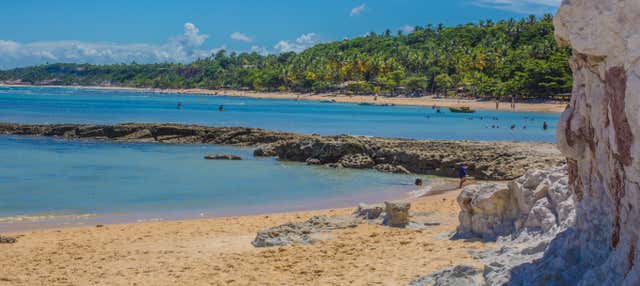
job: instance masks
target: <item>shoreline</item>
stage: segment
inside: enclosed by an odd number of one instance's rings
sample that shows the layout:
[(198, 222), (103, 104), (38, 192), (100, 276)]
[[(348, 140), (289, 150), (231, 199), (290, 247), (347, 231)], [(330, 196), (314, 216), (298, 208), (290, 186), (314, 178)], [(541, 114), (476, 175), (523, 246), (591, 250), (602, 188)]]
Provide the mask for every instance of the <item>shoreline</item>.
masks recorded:
[[(331, 209), (343, 209), (354, 208), (359, 203), (371, 204), (386, 201), (411, 201), (419, 198), (438, 195), (458, 190), (457, 185), (457, 180), (448, 178), (434, 177), (429, 179), (427, 185), (420, 189), (411, 188), (408, 184), (406, 190), (400, 190), (397, 186), (388, 188), (380, 193), (349, 194), (342, 197), (335, 197), (325, 200), (311, 199), (295, 207), (286, 207), (279, 205), (268, 205), (249, 210), (247, 206), (235, 206), (224, 209), (171, 210), (167, 211), (159, 210), (139, 212), (104, 213), (54, 213), (19, 215), (0, 217), (0, 233), (19, 233), (29, 231), (62, 229), (67, 228), (88, 227), (99, 225), (133, 224), (155, 222), (168, 222), (246, 217), (270, 215), (280, 215), (301, 212), (325, 212)], [(468, 184), (476, 184), (476, 180), (470, 180)], [(229, 210), (239, 208), (243, 210)]]
[[(272, 215), (279, 215), (300, 212), (306, 212), (327, 211), (331, 209), (344, 209), (357, 206), (358, 203), (378, 203), (384, 201), (402, 201), (415, 199), (416, 190), (411, 190), (407, 183), (406, 189), (395, 186), (388, 187), (383, 191), (375, 193), (370, 192), (366, 193), (347, 194), (343, 196), (324, 199), (309, 198), (301, 202), (296, 202), (296, 206), (289, 206), (285, 204), (265, 204), (255, 207), (251, 205), (235, 205), (220, 209), (186, 209), (164, 210), (160, 209), (144, 211), (101, 213), (55, 213), (19, 215), (0, 217), (0, 233), (12, 233), (39, 230), (49, 230), (80, 227), (89, 227), (97, 225), (132, 224), (155, 222), (166, 222), (232, 218)], [(427, 183), (427, 187), (442, 189), (441, 185), (452, 180), (444, 178), (433, 178), (433, 185)]]
[[(473, 109), (491, 111), (495, 111), (495, 101), (486, 101), (463, 99), (438, 99), (433, 96), (427, 96), (415, 98), (403, 97), (384, 97), (380, 96), (376, 102), (374, 96), (350, 95), (330, 93), (306, 93), (284, 92), (269, 92), (247, 91), (224, 89), (219, 89), (215, 90), (194, 88), (192, 89), (169, 89), (147, 88), (104, 86), (73, 86), (51, 85), (39, 85), (7, 84), (0, 83), (0, 87), (31, 87), (54, 88), (68, 88), (102, 90), (127, 91), (155, 93), (161, 94), (166, 93), (217, 96), (242, 97), (268, 99), (323, 101), (334, 101), (338, 103), (363, 104), (370, 105), (389, 105), (406, 106), (427, 107), (431, 108), (435, 105), (443, 108), (468, 106)], [(517, 103), (515, 110), (509, 108), (509, 102), (501, 102), (500, 107), (498, 111), (517, 112), (560, 113), (565, 110), (567, 103)]]
[[(411, 200), (412, 211), (438, 223), (424, 230), (418, 230), (363, 224), (354, 228), (332, 231), (324, 234), (327, 239), (311, 244), (296, 244), (282, 247), (256, 248), (250, 245), (258, 230), (290, 222), (303, 221), (318, 215), (349, 215), (356, 207), (246, 216), (198, 219), (194, 220), (133, 223), (13, 232), (3, 234), (17, 237), (17, 244), (0, 244), (0, 254), (7, 259), (0, 260), (0, 285), (66, 284), (85, 285), (106, 281), (113, 285), (173, 285), (177, 284), (200, 285), (206, 283), (217, 285), (339, 285), (346, 283), (356, 285), (380, 284), (384, 285), (407, 284), (412, 280), (434, 271), (460, 264), (481, 265), (481, 261), (468, 253), (492, 247), (494, 243), (484, 243), (478, 240), (453, 240), (447, 239), (458, 225), (457, 215), (459, 210), (456, 200), (459, 190)], [(384, 260), (384, 268), (379, 264)]]

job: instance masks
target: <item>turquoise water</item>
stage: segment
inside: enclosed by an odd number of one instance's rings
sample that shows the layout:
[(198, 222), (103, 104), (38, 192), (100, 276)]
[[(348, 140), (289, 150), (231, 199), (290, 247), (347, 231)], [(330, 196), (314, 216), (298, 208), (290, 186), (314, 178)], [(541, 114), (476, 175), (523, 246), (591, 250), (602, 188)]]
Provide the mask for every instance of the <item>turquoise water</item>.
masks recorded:
[[(193, 217), (205, 212), (208, 216), (241, 215), (322, 208), (355, 206), (359, 202), (372, 202), (406, 196), (414, 187), (410, 185), (414, 177), (344, 169), (339, 170), (296, 163), (284, 163), (271, 158), (254, 158), (250, 149), (222, 146), (192, 145), (170, 145), (139, 143), (115, 143), (65, 140), (39, 137), (0, 136), (0, 231), (26, 216), (95, 214), (102, 215), (124, 214), (138, 218), (170, 218)], [(228, 153), (243, 156), (243, 161), (204, 161), (203, 156), (210, 153)]]
[[(406, 196), (414, 188), (411, 184), (415, 177), (387, 174), (371, 171), (341, 170), (281, 162), (271, 158), (253, 158), (251, 149), (221, 146), (144, 144), (74, 141), (37, 137), (0, 136), (0, 231), (30, 227), (39, 228), (42, 221), (64, 224), (77, 223), (127, 222), (140, 220), (189, 218), (230, 215), (243, 215), (323, 208), (353, 206), (359, 202), (374, 202)], [(87, 123), (104, 124), (128, 122), (170, 122), (220, 126), (244, 126), (304, 133), (369, 135), (376, 136), (434, 139), (512, 140), (525, 141), (554, 141), (554, 129), (559, 115), (553, 114), (480, 111), (474, 115), (454, 114), (444, 109), (440, 114), (430, 108), (361, 106), (353, 104), (332, 104), (308, 101), (254, 99), (246, 98), (58, 88), (0, 87), (0, 122), (39, 123)], [(243, 156), (244, 161), (206, 161), (203, 156), (210, 153), (229, 153)], [(540, 126), (545, 119), (552, 128), (545, 132)], [(216, 111), (220, 103), (225, 106), (225, 112)], [(515, 123), (519, 128), (513, 131), (506, 128)], [(177, 102), (182, 102), (183, 109), (176, 109)], [(500, 124), (500, 129), (486, 127)]]
[[(240, 98), (234, 97), (147, 93), (143, 92), (54, 88), (0, 87), (0, 122), (41, 123), (90, 123), (103, 124), (129, 122), (168, 122), (220, 126), (243, 126), (311, 134), (316, 133), (325, 135), (346, 134), (424, 139), (461, 139), (495, 141), (535, 141), (554, 142), (558, 114), (481, 111), (472, 115), (451, 113), (445, 109), (437, 114), (432, 108), (399, 106), (387, 107), (305, 101)], [(543, 120), (552, 128), (546, 131), (542, 130)], [(180, 111), (175, 107), (179, 101), (184, 105)], [(225, 106), (225, 112), (216, 111), (221, 104)], [(509, 127), (515, 124), (517, 128), (513, 131)], [(490, 128), (494, 125), (501, 128)]]

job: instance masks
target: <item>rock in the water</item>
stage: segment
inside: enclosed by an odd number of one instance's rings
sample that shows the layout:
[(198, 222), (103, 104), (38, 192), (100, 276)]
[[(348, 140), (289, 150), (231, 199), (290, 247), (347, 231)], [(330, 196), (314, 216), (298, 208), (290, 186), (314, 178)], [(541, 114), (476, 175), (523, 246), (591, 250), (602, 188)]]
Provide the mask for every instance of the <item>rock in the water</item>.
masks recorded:
[(275, 227), (258, 231), (256, 238), (252, 241), (252, 245), (256, 247), (265, 247), (282, 246), (295, 243), (301, 243), (305, 244), (315, 242), (314, 234), (322, 232), (326, 232), (337, 229), (353, 228), (359, 224), (360, 220), (350, 216), (315, 216), (304, 222), (288, 223)]
[(256, 157), (276, 157), (277, 153), (273, 144), (266, 144), (268, 145), (263, 145), (258, 147), (254, 150), (253, 155)]
[(384, 224), (389, 226), (396, 227), (404, 227), (408, 225), (409, 221), (409, 211), (411, 204), (407, 202), (385, 202), (385, 210), (386, 216), (385, 214)]
[(374, 137), (306, 135), (239, 127), (213, 127), (172, 124), (145, 124), (133, 123), (113, 125), (68, 124), (35, 125), (0, 123), (0, 134), (52, 136), (126, 142), (147, 142), (193, 144), (218, 144), (248, 146), (257, 146), (253, 154), (257, 157), (277, 157), (282, 160), (301, 162), (311, 161), (317, 163), (316, 159), (326, 165), (353, 168), (374, 168), (381, 171), (407, 174), (411, 173), (452, 177), (457, 176), (457, 167), (462, 164), (469, 166), (469, 175), (478, 179), (499, 180), (507, 180), (519, 177), (529, 168), (546, 168), (558, 165), (563, 159), (554, 145), (549, 143), (509, 142), (482, 142), (394, 139)]
[(462, 265), (458, 265), (458, 266), (433, 273), (427, 276), (411, 282), (409, 286), (477, 286), (484, 285), (483, 281), (482, 272), (478, 269), (470, 266)]
[(358, 217), (369, 220), (378, 219), (384, 211), (385, 209), (385, 205), (381, 204), (370, 204), (372, 205), (361, 203), (356, 210), (354, 214)]
[(319, 159), (313, 158), (309, 158), (306, 160), (306, 164), (309, 165), (322, 165), (322, 163)]
[(242, 160), (242, 158), (240, 156), (228, 154), (211, 154), (205, 156), (204, 159), (211, 160)]
[(5, 236), (0, 236), (0, 244), (12, 244), (17, 242), (17, 239), (15, 237)]

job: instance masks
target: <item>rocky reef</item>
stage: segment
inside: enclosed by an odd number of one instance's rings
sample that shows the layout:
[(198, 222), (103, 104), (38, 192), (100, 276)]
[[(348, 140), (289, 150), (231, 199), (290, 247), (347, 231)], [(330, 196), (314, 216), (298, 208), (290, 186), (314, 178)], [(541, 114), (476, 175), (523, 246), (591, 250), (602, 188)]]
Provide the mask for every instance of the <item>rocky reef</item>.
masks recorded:
[(51, 136), (73, 139), (84, 139), (132, 142), (152, 142), (176, 144), (219, 144), (249, 146), (255, 147), (254, 155), (276, 157), (282, 160), (301, 162), (314, 165), (325, 165), (338, 168), (373, 169), (381, 171), (399, 173), (411, 173), (455, 177), (457, 168), (462, 164), (468, 165), (469, 175), (478, 179), (491, 180), (509, 180), (519, 177), (529, 168), (546, 168), (562, 164), (564, 160), (555, 146), (548, 143), (448, 141), (397, 139), (372, 137), (306, 135), (250, 128), (234, 127), (209, 127), (190, 125), (168, 124), (140, 124), (136, 123), (112, 125), (82, 125), (70, 124), (48, 125), (27, 125), (4, 123), (0, 125), (0, 134)]

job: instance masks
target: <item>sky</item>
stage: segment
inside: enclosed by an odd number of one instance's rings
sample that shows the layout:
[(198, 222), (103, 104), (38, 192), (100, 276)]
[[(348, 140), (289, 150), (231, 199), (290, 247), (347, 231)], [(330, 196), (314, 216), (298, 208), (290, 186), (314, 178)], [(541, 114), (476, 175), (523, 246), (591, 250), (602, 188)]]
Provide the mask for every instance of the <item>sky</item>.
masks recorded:
[(442, 23), (449, 26), (489, 19), (494, 20), (523, 17), (532, 14), (554, 13), (562, 0), (314, 0), (237, 0), (233, 1), (221, 0), (127, 0), (96, 1), (76, 0), (22, 0), (3, 3), (0, 13), (0, 69), (47, 63), (66, 62), (101, 64), (118, 63), (189, 62), (222, 49), (239, 52), (254, 51), (263, 54), (301, 51), (318, 43), (357, 37), (373, 32), (381, 33), (386, 30), (411, 32), (413, 26)]

